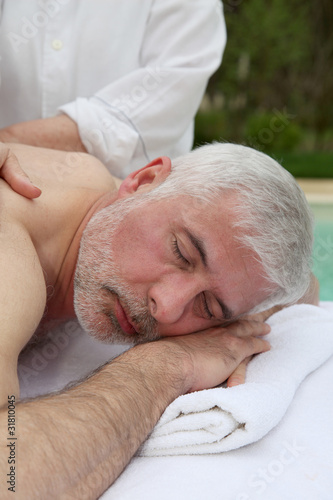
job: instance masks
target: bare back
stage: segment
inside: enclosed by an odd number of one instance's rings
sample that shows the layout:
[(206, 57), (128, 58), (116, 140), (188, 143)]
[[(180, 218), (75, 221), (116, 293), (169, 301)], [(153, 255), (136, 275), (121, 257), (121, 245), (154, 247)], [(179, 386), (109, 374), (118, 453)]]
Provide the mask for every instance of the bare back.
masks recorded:
[[(53, 291), (52, 298), (48, 306), (54, 314), (59, 312), (65, 316), (73, 305), (65, 303), (71, 300), (70, 288), (83, 228), (100, 200), (110, 195), (115, 197), (120, 181), (113, 178), (98, 159), (83, 153), (71, 153), (14, 144), (9, 145), (33, 183), (42, 189), (42, 195), (34, 200), (27, 199), (12, 191), (5, 181), (0, 178), (0, 316), (1, 320), (0, 335), (0, 378), (7, 381), (2, 387), (17, 389), (16, 366), (17, 357), (36, 329), (44, 313), (47, 297), (46, 287), (51, 287)], [(12, 385), (12, 378), (16, 382)]]

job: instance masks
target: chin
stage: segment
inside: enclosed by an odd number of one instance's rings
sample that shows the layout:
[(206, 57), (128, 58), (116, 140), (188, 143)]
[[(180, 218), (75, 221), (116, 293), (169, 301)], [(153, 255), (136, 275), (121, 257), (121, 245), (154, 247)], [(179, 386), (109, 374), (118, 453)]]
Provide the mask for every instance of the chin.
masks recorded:
[(115, 324), (111, 317), (101, 312), (98, 313), (90, 311), (94, 311), (97, 309), (92, 304), (82, 303), (76, 299), (74, 305), (77, 318), (81, 326), (91, 337), (100, 342), (105, 343), (127, 344), (132, 345), (136, 343), (134, 339), (129, 338), (120, 328), (119, 325)]

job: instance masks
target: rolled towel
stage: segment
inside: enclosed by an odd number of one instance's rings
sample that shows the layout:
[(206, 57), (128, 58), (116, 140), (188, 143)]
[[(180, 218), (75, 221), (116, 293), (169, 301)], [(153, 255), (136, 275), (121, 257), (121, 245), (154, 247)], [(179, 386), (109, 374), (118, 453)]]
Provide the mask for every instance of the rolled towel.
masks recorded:
[(271, 350), (254, 357), (248, 366), (245, 384), (229, 388), (220, 387), (196, 392), (181, 396), (168, 406), (149, 437), (137, 452), (140, 456), (156, 456), (219, 453), (244, 446), (260, 439), (279, 423), (288, 408), (299, 385), (305, 377), (326, 361), (333, 353), (333, 314), (325, 309), (308, 305), (296, 305), (284, 309), (272, 316), (268, 321), (272, 329), (267, 338), (271, 345)]

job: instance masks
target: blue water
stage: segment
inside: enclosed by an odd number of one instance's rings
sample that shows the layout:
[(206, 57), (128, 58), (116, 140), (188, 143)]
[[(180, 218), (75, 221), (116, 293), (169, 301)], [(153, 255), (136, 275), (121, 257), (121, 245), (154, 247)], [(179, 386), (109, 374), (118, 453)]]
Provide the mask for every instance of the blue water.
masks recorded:
[(333, 203), (331, 204), (310, 204), (315, 217), (315, 240), (313, 252), (313, 271), (320, 283), (320, 300), (333, 300)]

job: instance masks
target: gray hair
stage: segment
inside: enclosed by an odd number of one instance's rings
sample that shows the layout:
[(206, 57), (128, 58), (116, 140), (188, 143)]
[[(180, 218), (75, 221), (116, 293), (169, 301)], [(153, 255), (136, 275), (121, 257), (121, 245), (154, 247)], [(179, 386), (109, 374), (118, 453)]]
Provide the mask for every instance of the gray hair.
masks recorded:
[(291, 174), (284, 169), (278, 162), (263, 153), (245, 146), (226, 143), (216, 143), (200, 147), (172, 161), (172, 170), (167, 179), (148, 194), (155, 199), (185, 195), (197, 198), (204, 203), (211, 203), (224, 194), (233, 192), (237, 194), (237, 205), (234, 211), (235, 215), (234, 226), (241, 229), (241, 235), (238, 239), (242, 245), (253, 250), (261, 264), (266, 275), (276, 290), (272, 293), (271, 288), (267, 299), (250, 312), (257, 312), (278, 304), (282, 305), (295, 303), (305, 294), (310, 284), (313, 237), (313, 218), (304, 194)]

